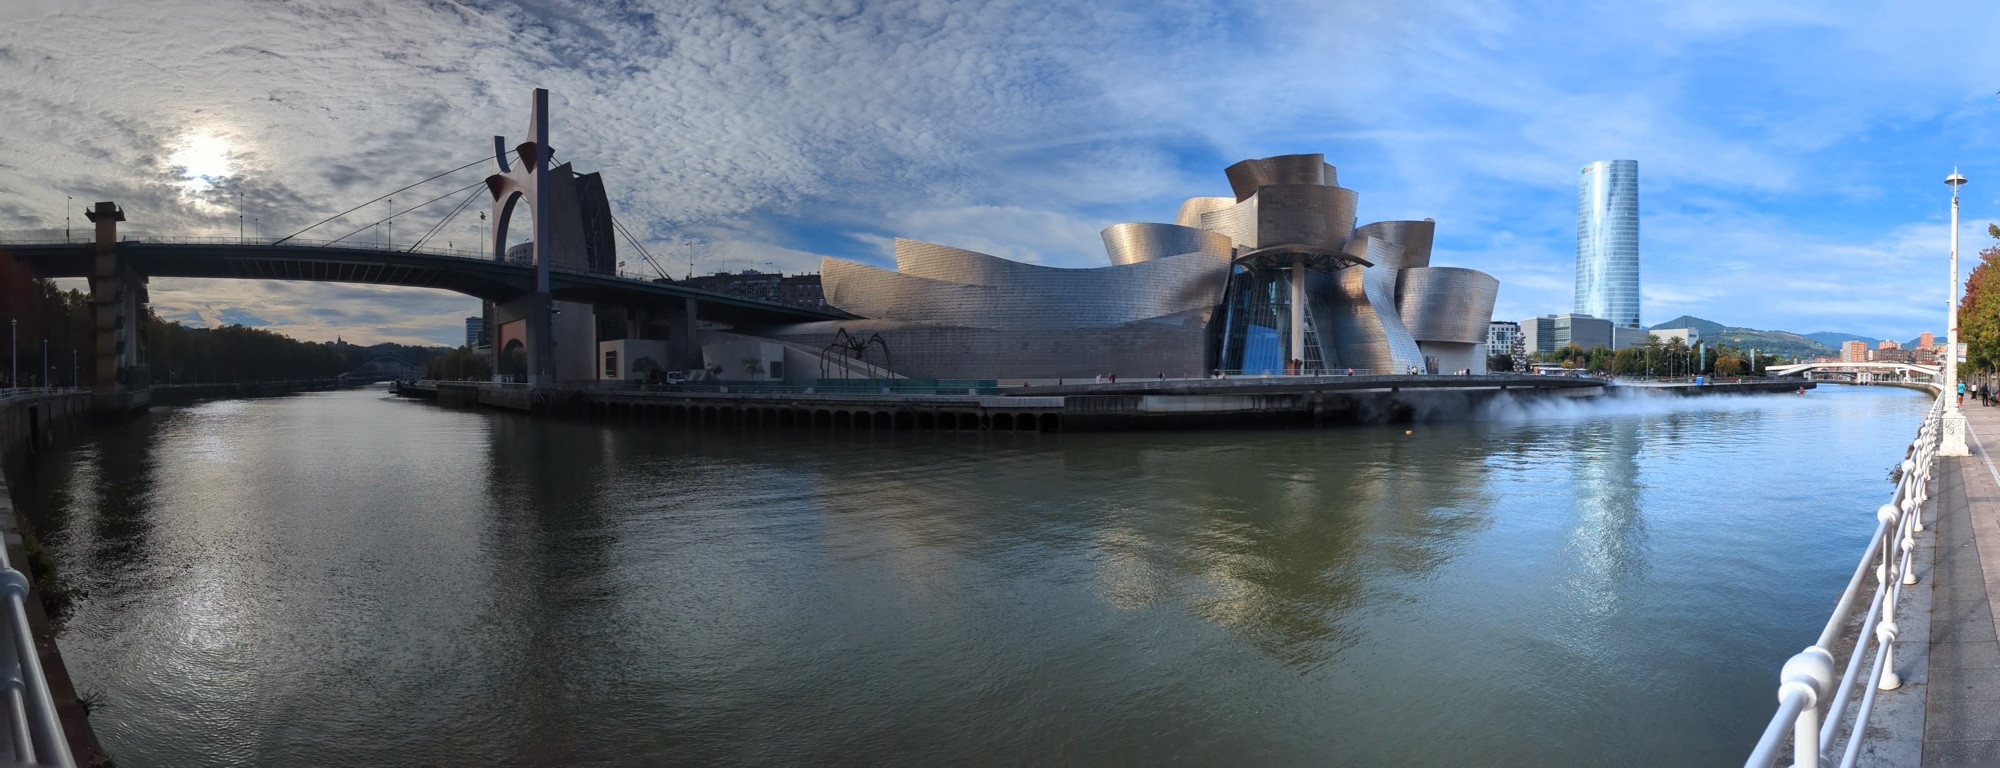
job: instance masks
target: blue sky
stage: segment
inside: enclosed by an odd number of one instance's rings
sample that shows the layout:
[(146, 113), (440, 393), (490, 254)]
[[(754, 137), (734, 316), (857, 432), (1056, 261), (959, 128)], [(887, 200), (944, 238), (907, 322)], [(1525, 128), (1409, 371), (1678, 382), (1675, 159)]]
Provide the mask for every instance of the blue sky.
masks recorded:
[[(889, 240), (907, 236), (1060, 267), (1106, 264), (1097, 230), (1118, 221), (1169, 221), (1182, 198), (1228, 193), (1221, 169), (1242, 158), (1320, 151), (1361, 196), (1361, 221), (1437, 218), (1436, 264), (1484, 269), (1502, 281), (1497, 320), (1570, 309), (1577, 169), (1594, 159), (1638, 159), (1641, 171), (1643, 321), (1690, 314), (1734, 325), (1904, 338), (1942, 329), (1950, 199), (1942, 180), (1956, 164), (1972, 180), (1964, 199), (1965, 272), (2000, 212), (2000, 55), (1982, 49), (2000, 30), (2000, 11), (1990, 3), (1879, 4), (1714, 2), (1524, 3), (1461, 2), (1049, 3), (1018, 0), (772, 3), (257, 0), (8, 0), (0, 15), (0, 229), (61, 228), (64, 195), (123, 204), (132, 232), (235, 235), (238, 189), (253, 228), (284, 234), (412, 181), (480, 157), (496, 133), (519, 140), (529, 88), (549, 87), (558, 155), (605, 176), (619, 216), (675, 274), (732, 269), (814, 270), (822, 254), (886, 264)], [(252, 321), (302, 338), (457, 343), (476, 302), (445, 293), (359, 286), (157, 279), (151, 293), (163, 316)], [(480, 236), (469, 217), (440, 236), (460, 246)], [(399, 241), (436, 219), (398, 219)], [(375, 220), (372, 208), (330, 228)]]

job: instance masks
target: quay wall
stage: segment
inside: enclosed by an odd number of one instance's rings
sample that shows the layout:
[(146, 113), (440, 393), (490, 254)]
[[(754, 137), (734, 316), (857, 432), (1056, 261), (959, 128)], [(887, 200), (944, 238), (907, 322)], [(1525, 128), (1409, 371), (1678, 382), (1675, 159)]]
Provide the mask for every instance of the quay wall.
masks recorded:
[(660, 390), (527, 389), (523, 387), (455, 382), (421, 382), (397, 386), (398, 395), (460, 406), (484, 406), (526, 413), (696, 424), (872, 430), (965, 430), (1055, 432), (1381, 424), (1463, 419), (1495, 397), (1593, 397), (1605, 392), (1601, 381), (1541, 377), (1355, 377), (1140, 381), (1109, 385), (1003, 388), (998, 394), (872, 393), (816, 393), (800, 387), (788, 392), (729, 386), (677, 387)]

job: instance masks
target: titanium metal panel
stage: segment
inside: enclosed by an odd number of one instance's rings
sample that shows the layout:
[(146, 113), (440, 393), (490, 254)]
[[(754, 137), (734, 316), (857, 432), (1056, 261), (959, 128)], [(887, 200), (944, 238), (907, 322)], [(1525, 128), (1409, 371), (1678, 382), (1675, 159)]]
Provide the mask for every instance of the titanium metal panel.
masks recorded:
[(966, 251), (945, 256), (944, 267), (959, 266), (966, 283), (940, 278), (944, 272), (927, 277), (895, 272), (831, 258), (822, 259), (822, 282), (828, 304), (865, 317), (947, 326), (1018, 330), (1049, 330), (1111, 326), (1191, 311), (1209, 312), (1220, 303), (1228, 272), (1226, 255), (1190, 252), (1129, 265), (1084, 269), (1065, 269), (1022, 264)]
[(1387, 221), (1371, 223), (1356, 230), (1355, 235), (1379, 238), (1403, 247), (1402, 265), (1406, 268), (1429, 267), (1436, 222), (1430, 218), (1419, 221)]
[(1328, 358), (1343, 366), (1395, 374), (1423, 364), (1422, 355), (1396, 310), (1396, 285), (1401, 259), (1401, 247), (1377, 238), (1357, 238), (1348, 245), (1347, 252), (1370, 261), (1375, 266), (1346, 268), (1327, 276), (1322, 307), (1314, 308), (1315, 319), (1323, 322), (1318, 331), (1323, 349), (1331, 347)]
[(756, 335), (823, 350), (843, 327), (851, 335), (881, 334), (889, 351), (889, 360), (895, 372), (908, 377), (962, 379), (999, 378), (1004, 386), (1011, 379), (1067, 378), (1084, 381), (1100, 374), (1115, 373), (1122, 378), (1202, 376), (1207, 370), (1208, 311), (1198, 311), (1107, 327), (1066, 329), (1059, 333), (1031, 333), (983, 328), (962, 328), (884, 320), (855, 320), (806, 323), (758, 329)]
[(1258, 248), (1281, 245), (1302, 244), (1338, 251), (1344, 247), (1353, 235), (1358, 204), (1358, 193), (1337, 187), (1313, 185), (1266, 185), (1256, 191), (1256, 227), (1254, 243), (1243, 243)]
[(1232, 242), (1228, 237), (1196, 228), (1158, 223), (1124, 223), (1108, 227), (1100, 233), (1110, 260), (1115, 265), (1129, 265), (1164, 257), (1188, 253), (1204, 253), (1216, 257), (1219, 265), (1225, 268), (1231, 257)]
[(1324, 162), (1323, 154), (1300, 154), (1241, 161), (1224, 170), (1238, 201), (1246, 200), (1263, 187), (1280, 185), (1337, 186), (1334, 167)]
[(1229, 197), (1197, 197), (1186, 200), (1179, 209), (1176, 216), (1175, 223), (1180, 226), (1195, 228), (1202, 228), (1202, 217), (1208, 213), (1225, 209), (1237, 203), (1236, 199)]
[(1250, 198), (1200, 214), (1200, 228), (1228, 237), (1237, 246), (1245, 248), (1255, 248), (1257, 243), (1257, 218), (1258, 200), (1254, 195)]
[(1397, 292), (1397, 309), (1412, 337), (1420, 342), (1431, 341), (1470, 344), (1483, 343), (1487, 337), (1499, 281), (1491, 276), (1471, 269), (1440, 267), (1403, 269), (1400, 273)]

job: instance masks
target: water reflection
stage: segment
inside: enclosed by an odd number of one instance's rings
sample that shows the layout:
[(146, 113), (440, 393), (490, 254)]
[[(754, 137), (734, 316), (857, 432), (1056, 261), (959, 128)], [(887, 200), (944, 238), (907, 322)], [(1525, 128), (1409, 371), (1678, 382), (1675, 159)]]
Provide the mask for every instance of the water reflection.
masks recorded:
[[(68, 576), (89, 587), (62, 642), (76, 675), (110, 702), (99, 728), (120, 760), (133, 764), (926, 764), (978, 762), (1069, 764), (1593, 764), (1619, 761), (1641, 743), (1651, 765), (1701, 764), (1738, 751), (1769, 702), (1767, 653), (1788, 655), (1822, 618), (1821, 580), (1836, 593), (1856, 538), (1840, 516), (1787, 517), (1780, 510), (1877, 491), (1820, 478), (1787, 485), (1788, 442), (1818, 441), (1827, 468), (1882, 465), (1907, 438), (1921, 404), (1865, 391), (1851, 396), (1706, 403), (1683, 410), (1636, 402), (1525, 408), (1487, 423), (1371, 429), (1130, 435), (897, 434), (730, 431), (530, 420), (346, 393), (168, 409), (43, 462), (27, 494)], [(1824, 574), (1769, 560), (1777, 534), (1793, 552), (1834, 552)], [(1748, 573), (1756, 594), (1720, 593), (1716, 572)], [(1710, 505), (1717, 488), (1742, 489), (1735, 508)], [(1707, 536), (1728, 515), (1736, 538)]]

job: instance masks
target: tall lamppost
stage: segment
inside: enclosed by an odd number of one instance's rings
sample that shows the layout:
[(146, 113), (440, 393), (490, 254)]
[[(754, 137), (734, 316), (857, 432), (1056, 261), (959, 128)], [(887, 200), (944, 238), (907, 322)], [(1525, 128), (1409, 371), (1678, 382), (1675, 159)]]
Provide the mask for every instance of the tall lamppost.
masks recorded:
[(1959, 347), (1958, 306), (1958, 292), (1959, 188), (1968, 181), (1955, 170), (1945, 181), (1952, 189), (1950, 265), (1950, 289), (1948, 293), (1948, 324), (1946, 357), (1943, 365), (1945, 409), (1943, 420), (1943, 433), (1939, 454), (1946, 456), (1968, 456), (1969, 451), (1965, 441), (1966, 421), (1958, 406), (1956, 365)]

